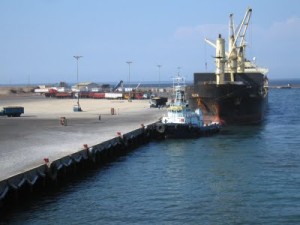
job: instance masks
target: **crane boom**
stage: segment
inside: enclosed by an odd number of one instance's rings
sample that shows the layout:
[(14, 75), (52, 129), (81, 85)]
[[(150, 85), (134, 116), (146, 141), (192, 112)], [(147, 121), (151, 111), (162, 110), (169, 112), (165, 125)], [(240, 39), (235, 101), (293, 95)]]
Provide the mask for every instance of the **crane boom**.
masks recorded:
[(241, 37), (240, 43), (239, 46), (244, 46), (244, 43), (246, 32), (248, 28), (249, 22), (252, 14), (252, 10), (253, 9), (249, 8), (246, 14), (242, 24), (241, 27), (242, 25), (241, 31), (242, 29), (242, 33), (238, 36)]
[[(237, 45), (236, 44), (239, 38), (241, 38), (239, 45), (237, 47), (239, 48), (244, 46), (245, 35), (248, 27), (252, 12), (252, 9), (250, 8), (248, 8), (242, 21), (239, 27), (234, 40), (233, 45)], [(231, 49), (230, 53), (229, 51), (229, 57), (232, 53), (233, 49)]]
[(232, 36), (233, 34), (234, 38), (236, 36), (235, 33), (235, 29), (233, 17), (233, 14), (230, 14), (229, 30), (229, 40), (231, 35)]
[(205, 37), (205, 42), (212, 46), (212, 47), (216, 48), (216, 44), (212, 41), (206, 38)]

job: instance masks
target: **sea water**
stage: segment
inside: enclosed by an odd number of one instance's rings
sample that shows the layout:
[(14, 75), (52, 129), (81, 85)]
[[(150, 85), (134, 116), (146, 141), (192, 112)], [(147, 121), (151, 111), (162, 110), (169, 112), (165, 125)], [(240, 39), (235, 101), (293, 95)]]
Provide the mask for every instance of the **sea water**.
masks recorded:
[(188, 140), (168, 140), (150, 143), (138, 148), (133, 152), (98, 170), (89, 173), (83, 178), (62, 188), (58, 193), (46, 196), (4, 216), (1, 220), (0, 224), (300, 224), (300, 89), (271, 89), (269, 93), (269, 104), (265, 122), (255, 126), (225, 127), (220, 134), (211, 137)]

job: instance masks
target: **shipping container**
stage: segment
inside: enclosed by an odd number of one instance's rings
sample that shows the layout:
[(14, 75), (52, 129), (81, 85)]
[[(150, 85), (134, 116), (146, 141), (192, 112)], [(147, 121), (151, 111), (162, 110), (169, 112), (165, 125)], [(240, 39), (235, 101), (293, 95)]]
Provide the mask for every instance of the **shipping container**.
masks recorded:
[(108, 99), (123, 99), (123, 94), (121, 93), (105, 93), (105, 98)]
[(105, 97), (105, 93), (90, 93), (90, 98), (99, 99), (104, 99)]
[(73, 94), (68, 92), (60, 92), (56, 93), (55, 97), (60, 98), (72, 98), (73, 96)]

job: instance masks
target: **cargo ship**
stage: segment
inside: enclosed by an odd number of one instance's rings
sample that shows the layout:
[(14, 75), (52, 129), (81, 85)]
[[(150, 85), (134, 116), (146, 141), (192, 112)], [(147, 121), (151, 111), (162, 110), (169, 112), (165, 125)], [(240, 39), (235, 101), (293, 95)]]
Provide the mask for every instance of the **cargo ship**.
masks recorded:
[(216, 67), (215, 73), (211, 72), (198, 73), (194, 73), (194, 83), (187, 88), (190, 107), (194, 109), (200, 108), (204, 116), (204, 120), (211, 122), (218, 122), (221, 124), (253, 124), (263, 122), (268, 101), (268, 79), (267, 77), (268, 69), (258, 67), (254, 61), (250, 61), (245, 58), (246, 41), (245, 40), (246, 33), (252, 12), (252, 8), (248, 8), (242, 21), (237, 28), (234, 27), (233, 14), (230, 15), (229, 32), (229, 40), (228, 51), (225, 51), (225, 40), (220, 34), (215, 42), (205, 39), (205, 41), (216, 49), (215, 61)]

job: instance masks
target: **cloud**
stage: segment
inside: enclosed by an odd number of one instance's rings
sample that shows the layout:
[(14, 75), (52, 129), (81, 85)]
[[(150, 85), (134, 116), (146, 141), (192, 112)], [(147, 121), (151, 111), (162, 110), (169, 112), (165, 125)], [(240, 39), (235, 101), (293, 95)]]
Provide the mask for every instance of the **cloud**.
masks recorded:
[(265, 28), (258, 26), (253, 27), (253, 46), (258, 57), (263, 65), (267, 65), (271, 72), (272, 77), (284, 77), (282, 76), (291, 77), (298, 73), (299, 56), (300, 46), (298, 45), (298, 41), (300, 37), (300, 17), (291, 17), (281, 21), (272, 23), (269, 27)]
[(202, 25), (193, 26), (187, 27), (180, 27), (176, 30), (174, 35), (176, 39), (197, 39), (202, 38), (216, 39), (218, 35), (218, 34), (222, 34), (225, 38), (228, 34), (228, 30), (227, 25), (221, 24), (204, 24)]
[(277, 22), (273, 23), (269, 28), (264, 31), (265, 37), (273, 40), (277, 40), (288, 41), (292, 40), (295, 41), (299, 39), (300, 37), (300, 18), (298, 17), (292, 17), (285, 20), (286, 21)]
[[(253, 35), (265, 40), (272, 40), (291, 41), (289, 40), (297, 41), (300, 37), (300, 17), (290, 17), (284, 21), (274, 22), (270, 27), (264, 28), (255, 23), (253, 26)], [(186, 40), (192, 40), (202, 38), (208, 38), (214, 40), (217, 38), (218, 34), (222, 34), (223, 37), (228, 38), (228, 25), (224, 24), (201, 24), (203, 25), (190, 26), (178, 27), (174, 34), (175, 39)], [(248, 33), (250, 32), (248, 29)]]

